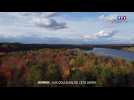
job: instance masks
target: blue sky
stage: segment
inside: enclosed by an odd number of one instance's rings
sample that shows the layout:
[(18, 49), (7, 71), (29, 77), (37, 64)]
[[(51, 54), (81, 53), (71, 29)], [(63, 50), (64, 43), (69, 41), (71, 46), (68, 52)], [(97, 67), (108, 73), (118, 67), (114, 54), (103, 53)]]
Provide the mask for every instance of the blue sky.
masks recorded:
[[(64, 44), (99, 44), (120, 43), (134, 43), (134, 12), (0, 12), (0, 42), (11, 42), (32, 43), (43, 43)], [(127, 20), (124, 22), (118, 22), (117, 17), (118, 16), (126, 16)]]

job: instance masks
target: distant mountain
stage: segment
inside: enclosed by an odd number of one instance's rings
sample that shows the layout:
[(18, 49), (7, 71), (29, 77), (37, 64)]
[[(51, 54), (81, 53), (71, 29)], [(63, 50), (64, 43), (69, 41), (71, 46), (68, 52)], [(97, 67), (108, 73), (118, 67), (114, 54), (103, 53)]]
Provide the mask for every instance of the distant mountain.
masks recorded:
[(0, 42), (15, 43), (13, 42), (28, 44), (75, 44), (79, 45), (79, 44), (81, 45), (82, 44), (86, 45), (84, 44), (89, 44), (93, 45), (98, 44), (133, 44), (127, 41), (124, 41), (112, 39), (106, 39), (92, 40), (88, 39), (90, 40), (80, 39), (69, 38), (63, 37), (64, 38), (56, 37), (43, 37), (41, 38), (33, 36), (34, 37), (19, 37), (15, 38), (15, 37), (10, 38), (12, 37), (8, 38), (0, 37)]
[(124, 47), (134, 47), (134, 44), (78, 44), (80, 45), (76, 44), (36, 44), (38, 43), (34, 44), (33, 43), (31, 44), (25, 44), (14, 42), (16, 43), (12, 43), (2, 42), (4, 43), (0, 43), (0, 52), (4, 52), (19, 51), (34, 50), (40, 49), (43, 48), (54, 48), (52, 49), (59, 48), (67, 48), (72, 49), (76, 48), (85, 49), (87, 50), (92, 49), (96, 47), (107, 48), (113, 48), (120, 49)]

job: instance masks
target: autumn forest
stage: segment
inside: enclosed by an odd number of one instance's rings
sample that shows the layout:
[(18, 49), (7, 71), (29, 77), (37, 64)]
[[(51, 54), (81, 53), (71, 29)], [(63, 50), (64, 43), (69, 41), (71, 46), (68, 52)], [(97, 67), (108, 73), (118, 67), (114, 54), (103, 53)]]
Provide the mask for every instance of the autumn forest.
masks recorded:
[[(17, 87), (21, 86), (24, 87), (47, 87), (50, 85), (40, 85), (36, 83), (39, 81), (50, 81), (54, 80), (56, 81), (63, 80), (61, 81), (68, 80), (74, 80), (72, 81), (79, 80), (96, 81), (96, 84), (92, 85), (75, 85), (74, 87), (80, 86), (85, 87), (103, 87), (130, 86), (134, 86), (134, 62), (125, 60), (120, 58), (114, 58), (97, 55), (93, 53), (87, 54), (83, 49), (77, 48), (72, 49), (70, 48), (39, 48), (41, 49), (31, 50), (26, 50), (7, 52), (0, 52), (0, 87), (12, 87), (10, 86)], [(59, 86), (61, 85), (54, 85), (56, 86), (52, 86), (52, 87)], [(66, 85), (62, 85), (62, 87), (68, 86)], [(127, 48), (124, 49), (127, 50)]]

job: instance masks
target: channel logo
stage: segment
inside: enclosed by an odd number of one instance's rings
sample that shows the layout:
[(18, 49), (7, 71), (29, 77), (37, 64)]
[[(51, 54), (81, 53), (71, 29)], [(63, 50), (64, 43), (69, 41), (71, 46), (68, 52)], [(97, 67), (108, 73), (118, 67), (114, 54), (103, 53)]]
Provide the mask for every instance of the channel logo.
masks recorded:
[(127, 16), (117, 16), (117, 22), (122, 23), (123, 22), (127, 22)]

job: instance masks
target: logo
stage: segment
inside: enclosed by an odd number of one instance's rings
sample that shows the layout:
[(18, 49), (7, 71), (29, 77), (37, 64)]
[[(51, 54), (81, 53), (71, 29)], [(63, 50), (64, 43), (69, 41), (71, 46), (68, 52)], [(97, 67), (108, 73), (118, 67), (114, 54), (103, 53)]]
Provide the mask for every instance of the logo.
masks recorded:
[(118, 23), (122, 23), (127, 22), (127, 16), (117, 16), (117, 21)]

